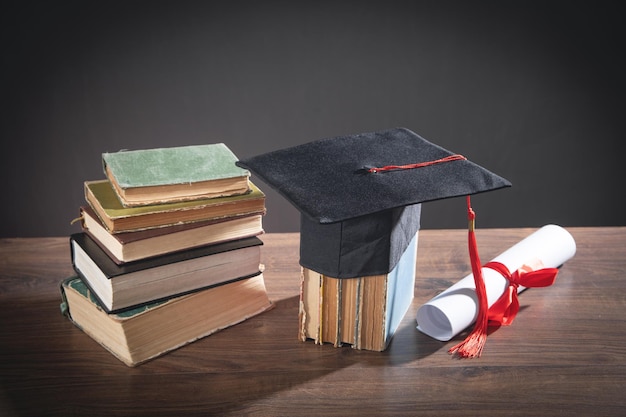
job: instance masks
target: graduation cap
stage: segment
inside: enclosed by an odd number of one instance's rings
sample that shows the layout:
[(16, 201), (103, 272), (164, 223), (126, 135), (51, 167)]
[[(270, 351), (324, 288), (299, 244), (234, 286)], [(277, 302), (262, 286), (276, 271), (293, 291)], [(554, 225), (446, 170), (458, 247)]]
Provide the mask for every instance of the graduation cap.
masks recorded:
[(349, 278), (387, 273), (392, 269), (411, 238), (419, 227), (420, 203), (453, 197), (469, 195), (510, 186), (509, 182), (476, 164), (424, 139), (408, 129), (396, 128), (390, 130), (329, 138), (267, 153), (238, 161), (237, 165), (248, 169), (283, 196), (301, 212), (301, 265), (336, 278)]
[(331, 277), (347, 279), (388, 273), (395, 267), (419, 229), (421, 203), (459, 196), (465, 196), (511, 186), (509, 181), (466, 159), (424, 139), (407, 128), (394, 128), (388, 130), (329, 138), (267, 153), (238, 161), (238, 166), (248, 169), (283, 196), (301, 212), (300, 246), (300, 265)]

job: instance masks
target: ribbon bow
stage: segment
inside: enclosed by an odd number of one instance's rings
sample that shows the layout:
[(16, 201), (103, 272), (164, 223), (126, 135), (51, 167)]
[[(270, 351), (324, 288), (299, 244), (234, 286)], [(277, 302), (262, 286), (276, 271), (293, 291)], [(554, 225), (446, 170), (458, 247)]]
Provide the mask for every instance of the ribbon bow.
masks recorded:
[(484, 265), (485, 268), (489, 268), (495, 270), (508, 280), (509, 284), (502, 295), (488, 310), (488, 321), (490, 326), (511, 325), (519, 309), (518, 290), (519, 286), (528, 287), (546, 287), (552, 285), (556, 278), (558, 272), (558, 268), (540, 268), (544, 265), (538, 260), (538, 268), (529, 265), (525, 265), (511, 273), (506, 266), (501, 263), (492, 261)]

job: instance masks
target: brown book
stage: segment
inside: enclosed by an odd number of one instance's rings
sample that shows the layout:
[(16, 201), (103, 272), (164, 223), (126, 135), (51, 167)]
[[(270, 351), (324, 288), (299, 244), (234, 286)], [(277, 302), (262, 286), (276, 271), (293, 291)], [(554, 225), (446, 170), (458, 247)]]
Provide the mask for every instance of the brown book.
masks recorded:
[(62, 282), (61, 289), (63, 298), (62, 309), (67, 317), (79, 328), (128, 366), (135, 366), (223, 329), (239, 323), (272, 308), (273, 305), (268, 298), (262, 273), (255, 276), (185, 295), (147, 304), (135, 309), (116, 314), (107, 314), (82, 280), (77, 277), (71, 277)]
[(263, 233), (261, 214), (252, 214), (170, 226), (133, 232), (110, 233), (90, 206), (84, 206), (79, 209), (83, 230), (90, 235), (111, 258), (115, 262), (120, 264), (205, 245), (220, 243), (259, 235)]
[(319, 294), (320, 296), (320, 342), (324, 340), (332, 342), (336, 346), (341, 345), (342, 339), (341, 306), (342, 308), (342, 283), (336, 279), (330, 279), (321, 275), (319, 282), (320, 282)]
[(232, 196), (136, 207), (123, 207), (114, 189), (108, 180), (99, 180), (97, 181), (86, 181), (84, 185), (86, 200), (93, 209), (109, 232), (113, 233), (128, 232), (208, 220), (212, 220), (244, 215), (265, 213), (265, 194), (250, 182), (251, 191), (247, 194)]

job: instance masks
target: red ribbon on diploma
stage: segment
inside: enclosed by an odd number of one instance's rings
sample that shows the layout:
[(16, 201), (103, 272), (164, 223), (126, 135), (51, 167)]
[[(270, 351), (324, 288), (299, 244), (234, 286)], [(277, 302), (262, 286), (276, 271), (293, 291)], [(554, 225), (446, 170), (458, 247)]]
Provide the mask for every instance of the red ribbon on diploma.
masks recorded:
[(555, 281), (558, 272), (558, 268), (542, 268), (543, 264), (539, 261), (534, 265), (525, 265), (511, 273), (506, 266), (501, 263), (492, 261), (484, 265), (485, 268), (489, 268), (495, 270), (508, 280), (509, 284), (501, 296), (488, 310), (488, 318), (489, 326), (498, 326), (502, 325), (507, 326), (512, 323), (519, 309), (518, 290), (519, 286), (528, 287), (546, 287), (552, 285)]

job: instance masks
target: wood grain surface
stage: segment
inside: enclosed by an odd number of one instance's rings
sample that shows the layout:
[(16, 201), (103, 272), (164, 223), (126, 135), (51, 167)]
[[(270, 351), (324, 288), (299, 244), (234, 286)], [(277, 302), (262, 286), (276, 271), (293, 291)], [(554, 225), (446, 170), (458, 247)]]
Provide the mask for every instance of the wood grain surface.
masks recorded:
[[(461, 339), (462, 335), (446, 343), (436, 341), (415, 330), (415, 315), (419, 306), (470, 272), (465, 230), (423, 230), (419, 238), (415, 299), (388, 349), (381, 353), (297, 341), (299, 275), (298, 234), (265, 234), (262, 251), (267, 289), (277, 308), (135, 368), (126, 367), (61, 315), (59, 281), (72, 274), (68, 238), (26, 238), (0, 239), (0, 416), (175, 416), (190, 415), (249, 416), (400, 416), (423, 415), (450, 416), (526, 416), (577, 415), (609, 416), (626, 414), (624, 390), (626, 376), (626, 228), (569, 228), (577, 243), (577, 255), (562, 267), (554, 286), (528, 290), (520, 295), (521, 310), (512, 326), (498, 329), (489, 336), (481, 359), (460, 360), (449, 355), (446, 350)], [(486, 262), (537, 229), (477, 229), (477, 236), (482, 261)]]

